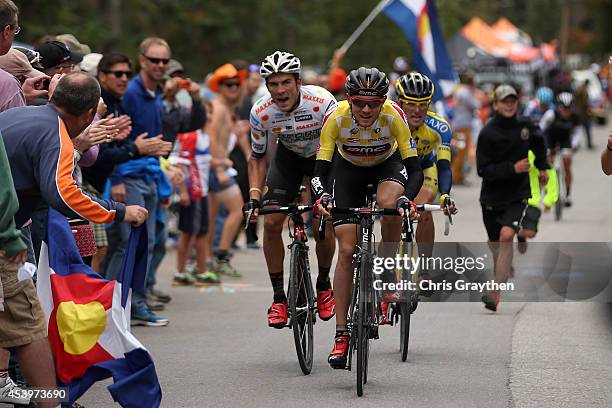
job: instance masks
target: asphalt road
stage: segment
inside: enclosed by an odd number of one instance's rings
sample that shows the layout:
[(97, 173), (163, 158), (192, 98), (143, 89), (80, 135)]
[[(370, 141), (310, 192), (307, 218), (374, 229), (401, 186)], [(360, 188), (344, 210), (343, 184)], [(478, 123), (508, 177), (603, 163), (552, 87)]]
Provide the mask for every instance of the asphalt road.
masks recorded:
[[(170, 283), (176, 257), (171, 250), (162, 267), (160, 286), (174, 297), (163, 314), (171, 320), (166, 328), (134, 328), (134, 333), (152, 352), (164, 394), (162, 407), (389, 407), (576, 407), (612, 406), (612, 323), (609, 306), (601, 303), (502, 303), (497, 314), (486, 311), (480, 303), (421, 303), (413, 319), (408, 363), (399, 361), (399, 328), (383, 327), (371, 350), (369, 380), (362, 398), (356, 397), (354, 372), (331, 370), (325, 361), (333, 342), (334, 322), (317, 322), (315, 329), (315, 360), (311, 376), (302, 376), (295, 354), (291, 331), (269, 329), (266, 325), (266, 310), (272, 300), (262, 252), (252, 250), (236, 252), (234, 263), (245, 274), (243, 279), (226, 279), (221, 288), (172, 287)], [(595, 127), (596, 151), (581, 150), (575, 157), (574, 206), (565, 213), (566, 218), (557, 224), (548, 213), (541, 220), (538, 241), (610, 241), (612, 226), (609, 209), (612, 201), (612, 179), (604, 176), (600, 169), (599, 154), (605, 143), (608, 130)], [(456, 186), (453, 194), (461, 210), (449, 237), (440, 236), (440, 240), (485, 242), (486, 238), (478, 202), (480, 180), (472, 171), (469, 186)], [(95, 385), (79, 402), (88, 407), (112, 407), (112, 401), (105, 387), (106, 382)]]

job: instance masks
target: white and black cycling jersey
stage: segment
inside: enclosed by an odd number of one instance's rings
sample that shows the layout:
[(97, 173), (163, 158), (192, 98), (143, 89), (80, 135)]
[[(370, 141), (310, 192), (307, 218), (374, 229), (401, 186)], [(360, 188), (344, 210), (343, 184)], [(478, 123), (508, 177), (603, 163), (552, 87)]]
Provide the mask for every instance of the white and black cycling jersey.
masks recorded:
[(332, 94), (322, 87), (311, 85), (300, 86), (298, 106), (291, 112), (282, 112), (274, 102), (269, 92), (257, 101), (251, 109), (250, 116), (252, 155), (258, 158), (265, 157), (269, 136), (276, 135), (278, 142), (283, 144), (287, 149), (303, 157), (311, 157), (316, 154), (319, 144), (320, 134), (326, 112), (336, 106), (336, 101)]

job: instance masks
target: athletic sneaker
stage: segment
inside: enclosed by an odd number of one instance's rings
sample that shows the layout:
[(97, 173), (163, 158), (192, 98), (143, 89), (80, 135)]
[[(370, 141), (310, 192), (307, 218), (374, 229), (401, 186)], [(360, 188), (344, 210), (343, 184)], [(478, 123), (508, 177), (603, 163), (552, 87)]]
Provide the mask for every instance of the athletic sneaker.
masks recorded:
[(337, 369), (345, 369), (347, 361), (348, 348), (350, 340), (350, 336), (348, 332), (336, 332), (333, 348), (328, 358), (328, 362), (332, 368)]
[(335, 314), (335, 302), (332, 289), (322, 290), (317, 292), (317, 308), (319, 316), (322, 320), (326, 321), (332, 318)]
[(174, 284), (183, 285), (191, 285), (195, 283), (195, 279), (193, 275), (191, 273), (187, 272), (178, 272), (174, 274), (174, 278), (173, 280)]
[(495, 312), (500, 301), (500, 291), (498, 290), (493, 290), (483, 295), (481, 299), (487, 309)]
[(247, 249), (253, 249), (258, 250), (262, 248), (260, 244), (256, 241), (252, 242), (248, 242), (247, 245)]
[(389, 307), (390, 303), (388, 302), (383, 301), (380, 305), (381, 305), (381, 313), (379, 325), (391, 325), (391, 321), (389, 318)]
[(6, 382), (4, 386), (0, 387), (0, 403), (5, 403), (21, 405), (28, 405), (30, 402), (30, 398), (24, 395), (26, 391), (13, 382), (13, 381), (10, 377), (6, 377)]
[(149, 294), (146, 297), (146, 303), (148, 308), (152, 311), (161, 311), (165, 310), (165, 305), (162, 303), (156, 300), (156, 299), (153, 295)]
[(171, 296), (166, 293), (163, 291), (156, 288), (152, 288), (150, 292), (151, 295), (156, 298), (156, 300), (162, 303), (168, 303), (172, 300)]
[(218, 275), (224, 275), (229, 277), (238, 278), (242, 277), (242, 274), (235, 269), (229, 262), (229, 260), (225, 259), (218, 259), (217, 264), (215, 271)]
[(566, 207), (571, 207), (572, 205), (572, 200), (570, 195), (565, 196), (564, 205)]
[(195, 281), (195, 285), (217, 285), (221, 283), (221, 281), (217, 274), (214, 273), (209, 271), (202, 274), (198, 274), (194, 275)]
[(285, 302), (274, 302), (268, 310), (267, 312), (268, 326), (279, 329), (283, 328), (287, 324), (288, 318), (288, 304), (285, 300)]
[(159, 327), (168, 325), (169, 321), (168, 319), (157, 315), (150, 310), (144, 305), (138, 305), (132, 309), (131, 322), (131, 326), (142, 326)]

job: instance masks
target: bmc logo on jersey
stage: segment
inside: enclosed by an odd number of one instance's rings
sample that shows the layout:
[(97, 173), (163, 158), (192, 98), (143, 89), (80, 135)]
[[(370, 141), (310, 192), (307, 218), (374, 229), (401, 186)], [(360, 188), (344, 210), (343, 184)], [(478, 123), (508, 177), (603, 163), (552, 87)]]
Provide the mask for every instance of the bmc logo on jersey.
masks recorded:
[(295, 121), (298, 122), (312, 120), (313, 118), (314, 117), (310, 114), (306, 114), (304, 115), (299, 115), (295, 116)]
[(348, 154), (354, 156), (376, 156), (384, 154), (391, 149), (391, 144), (387, 143), (379, 146), (356, 146), (342, 145), (342, 150)]

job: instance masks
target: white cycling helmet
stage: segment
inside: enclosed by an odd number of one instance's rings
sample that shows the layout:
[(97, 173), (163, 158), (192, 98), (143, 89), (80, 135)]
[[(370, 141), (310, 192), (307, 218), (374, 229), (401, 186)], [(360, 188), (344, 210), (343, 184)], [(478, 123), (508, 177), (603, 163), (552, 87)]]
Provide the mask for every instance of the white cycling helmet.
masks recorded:
[(273, 74), (278, 73), (297, 74), (299, 77), (301, 70), (301, 64), (299, 58), (288, 52), (277, 51), (272, 54), (267, 56), (261, 64), (260, 74), (263, 78), (267, 78)]
[(574, 101), (574, 97), (571, 93), (567, 92), (561, 92), (561, 93), (557, 95), (557, 104), (564, 107), (569, 108), (571, 107)]

